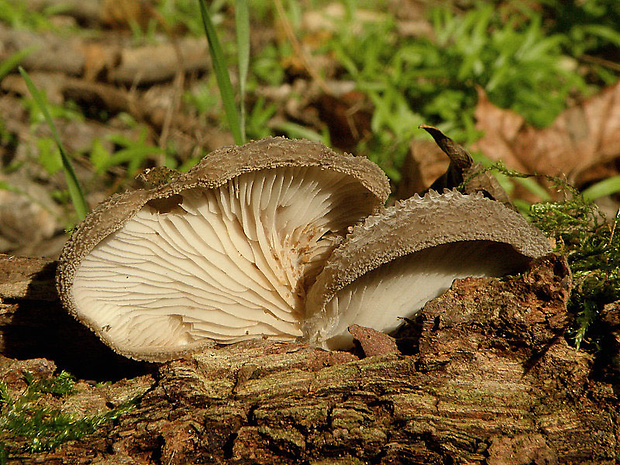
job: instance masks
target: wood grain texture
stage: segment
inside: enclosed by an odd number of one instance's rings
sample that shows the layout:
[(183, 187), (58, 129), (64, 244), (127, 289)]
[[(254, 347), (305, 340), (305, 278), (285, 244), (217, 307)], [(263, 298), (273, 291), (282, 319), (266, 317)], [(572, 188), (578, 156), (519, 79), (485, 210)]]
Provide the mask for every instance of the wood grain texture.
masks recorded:
[[(522, 277), (503, 279), (486, 278), (458, 280), (444, 295), (428, 303), (414, 323), (397, 337), (400, 354), (391, 351), (363, 359), (363, 353), (329, 352), (296, 343), (282, 344), (254, 341), (211, 350), (180, 360), (160, 365), (151, 386), (133, 411), (82, 440), (66, 444), (52, 454), (37, 456), (37, 460), (62, 464), (113, 463), (152, 464), (209, 463), (412, 464), (575, 464), (582, 463), (613, 464), (620, 453), (619, 436), (618, 385), (595, 374), (593, 357), (568, 346), (563, 335), (568, 322), (566, 304), (570, 290), (570, 275), (564, 259), (550, 255), (539, 260)], [(135, 389), (130, 378), (114, 384), (115, 388)], [(144, 377), (134, 378), (143, 387)]]

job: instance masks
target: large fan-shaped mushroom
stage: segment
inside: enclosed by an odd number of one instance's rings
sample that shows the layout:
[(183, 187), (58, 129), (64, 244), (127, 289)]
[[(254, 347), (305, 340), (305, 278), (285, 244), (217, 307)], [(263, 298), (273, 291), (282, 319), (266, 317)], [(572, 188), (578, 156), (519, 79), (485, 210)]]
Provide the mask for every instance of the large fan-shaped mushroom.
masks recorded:
[(474, 276), (499, 276), (511, 272), (521, 271), (531, 259), (551, 253), (551, 247), (542, 233), (528, 223), (522, 216), (498, 202), (485, 198), (482, 194), (463, 195), (455, 191), (447, 191), (441, 194), (432, 191), (424, 197), (415, 196), (368, 218), (354, 230), (332, 254), (307, 295), (304, 333), (310, 341), (331, 349), (344, 348), (352, 345), (352, 336), (346, 331), (350, 325), (355, 324), (387, 332), (394, 330), (402, 323), (402, 317), (410, 317), (429, 300), (436, 297), (450, 286), (455, 278)]
[(165, 360), (213, 341), (233, 342), (256, 336), (288, 341), (302, 335), (300, 325), (306, 291), (349, 227), (384, 204), (389, 192), (388, 180), (378, 167), (365, 159), (338, 154), (317, 143), (271, 138), (241, 146), (221, 149), (209, 155), (191, 171), (153, 189), (132, 191), (113, 197), (93, 211), (72, 235), (60, 258), (58, 281), (61, 298), (70, 311), (116, 351), (130, 357), (147, 360)]

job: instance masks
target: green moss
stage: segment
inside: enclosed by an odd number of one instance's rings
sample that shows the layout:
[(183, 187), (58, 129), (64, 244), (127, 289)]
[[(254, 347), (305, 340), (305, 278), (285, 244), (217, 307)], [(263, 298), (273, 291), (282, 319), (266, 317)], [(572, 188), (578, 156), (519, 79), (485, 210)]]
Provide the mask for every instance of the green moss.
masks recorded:
[(82, 418), (64, 413), (59, 409), (48, 406), (49, 397), (61, 399), (76, 394), (75, 381), (71, 375), (63, 371), (55, 377), (37, 380), (29, 373), (24, 373), (24, 378), (28, 386), (18, 398), (13, 398), (6, 383), (0, 381), (0, 465), (5, 463), (24, 455), (54, 450), (65, 442), (79, 439), (94, 432), (101, 426), (117, 418), (131, 410), (135, 404), (136, 398), (106, 412)]
[(575, 316), (575, 323), (571, 329), (571, 334), (577, 348), (581, 347), (584, 343), (594, 348), (598, 345), (599, 333), (599, 315), (604, 305), (620, 299), (620, 228), (616, 228), (619, 219), (617, 215), (614, 221), (608, 221), (593, 202), (587, 200), (573, 190), (569, 190), (567, 200), (556, 202), (549, 201), (531, 205), (530, 216), (534, 224), (555, 240), (556, 251), (566, 256), (573, 275), (573, 289), (568, 308)]
[[(554, 250), (558, 253), (566, 256), (573, 276), (573, 287), (567, 310), (574, 316), (574, 322), (569, 331), (572, 340), (577, 348), (581, 348), (584, 344), (590, 349), (597, 351), (600, 339), (605, 336), (605, 327), (600, 322), (600, 313), (605, 305), (620, 299), (620, 227), (617, 227), (620, 220), (620, 209), (612, 222), (605, 217), (586, 190), (583, 194), (562, 179), (550, 176), (539, 176), (565, 199), (560, 201), (551, 200), (546, 187), (534, 176), (507, 169), (502, 162), (487, 163), (484, 168), (471, 174), (459, 189), (474, 177), (489, 171), (508, 182), (519, 182), (534, 194), (547, 200), (532, 205), (525, 202), (518, 203), (519, 210), (536, 226), (555, 242)], [(615, 193), (618, 191), (610, 191), (605, 194)]]

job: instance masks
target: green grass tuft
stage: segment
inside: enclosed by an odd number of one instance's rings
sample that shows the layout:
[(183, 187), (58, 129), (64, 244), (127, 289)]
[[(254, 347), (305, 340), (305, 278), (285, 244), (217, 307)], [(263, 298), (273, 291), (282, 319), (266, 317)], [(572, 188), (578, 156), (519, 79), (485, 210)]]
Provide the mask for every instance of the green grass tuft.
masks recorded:
[(592, 185), (585, 189), (582, 193), (583, 197), (589, 200), (595, 200), (602, 197), (607, 196), (614, 195), (620, 193), (620, 174), (600, 181)]
[(250, 58), (250, 27), (249, 8), (247, 0), (236, 0), (235, 5), (235, 19), (237, 39), (237, 54), (239, 73), (239, 97), (240, 119), (240, 131), (244, 138), (246, 134), (246, 117), (245, 100), (248, 75)]
[(75, 211), (79, 220), (83, 220), (86, 216), (89, 209), (79, 182), (68, 155), (65, 150), (58, 134), (52, 118), (46, 104), (46, 100), (36, 87), (26, 71), (20, 66), (19, 71), (25, 81), (29, 91), (45, 118), (60, 153), (62, 167), (64, 172), (69, 192)]

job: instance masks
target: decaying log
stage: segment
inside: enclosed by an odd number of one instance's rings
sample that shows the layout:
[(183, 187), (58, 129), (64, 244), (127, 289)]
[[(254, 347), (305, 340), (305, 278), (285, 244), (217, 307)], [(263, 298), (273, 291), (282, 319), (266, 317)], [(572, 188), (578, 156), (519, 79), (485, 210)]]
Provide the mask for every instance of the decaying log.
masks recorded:
[(88, 330), (80, 324), (61, 307), (55, 287), (56, 262), (48, 259), (38, 258), (16, 257), (0, 254), (0, 353), (6, 357), (19, 359), (40, 358), (54, 360), (59, 368), (67, 370), (79, 377), (101, 380), (117, 379), (126, 376), (150, 371), (150, 365), (130, 361), (111, 352)]
[(18, 52), (25, 50), (32, 50), (20, 63), (28, 71), (56, 72), (72, 76), (83, 76), (91, 80), (97, 78), (105, 82), (128, 85), (144, 85), (171, 80), (179, 71), (190, 72), (207, 71), (210, 67), (210, 61), (207, 51), (207, 44), (205, 39), (186, 37), (175, 39), (177, 48), (170, 42), (135, 47), (123, 46), (119, 43), (90, 41), (86, 42), (80, 38), (65, 38), (49, 33), (42, 33), (8, 28), (0, 25), (0, 61)]
[[(570, 274), (563, 258), (550, 256), (536, 262), (522, 277), (503, 279), (468, 279), (457, 281), (444, 295), (428, 303), (416, 319), (397, 339), (400, 353), (394, 353), (392, 344), (373, 344), (374, 356), (364, 357), (363, 353), (327, 352), (298, 343), (287, 344), (256, 341), (211, 350), (160, 366), (153, 385), (132, 412), (83, 440), (68, 443), (48, 456), (37, 456), (37, 460), (71, 464), (104, 463), (162, 464), (191, 463), (291, 463), (352, 464), (437, 463), (516, 464), (614, 463), (620, 452), (620, 413), (617, 406), (619, 388), (592, 375), (593, 357), (568, 346), (563, 334), (568, 323), (566, 304), (570, 290)], [(372, 331), (364, 332), (364, 339), (373, 339)]]
[(54, 284), (55, 264), (52, 260), (41, 258), (19, 257), (1, 254), (0, 257), (0, 296), (3, 300), (8, 299), (36, 300), (45, 301), (54, 301), (58, 299)]

